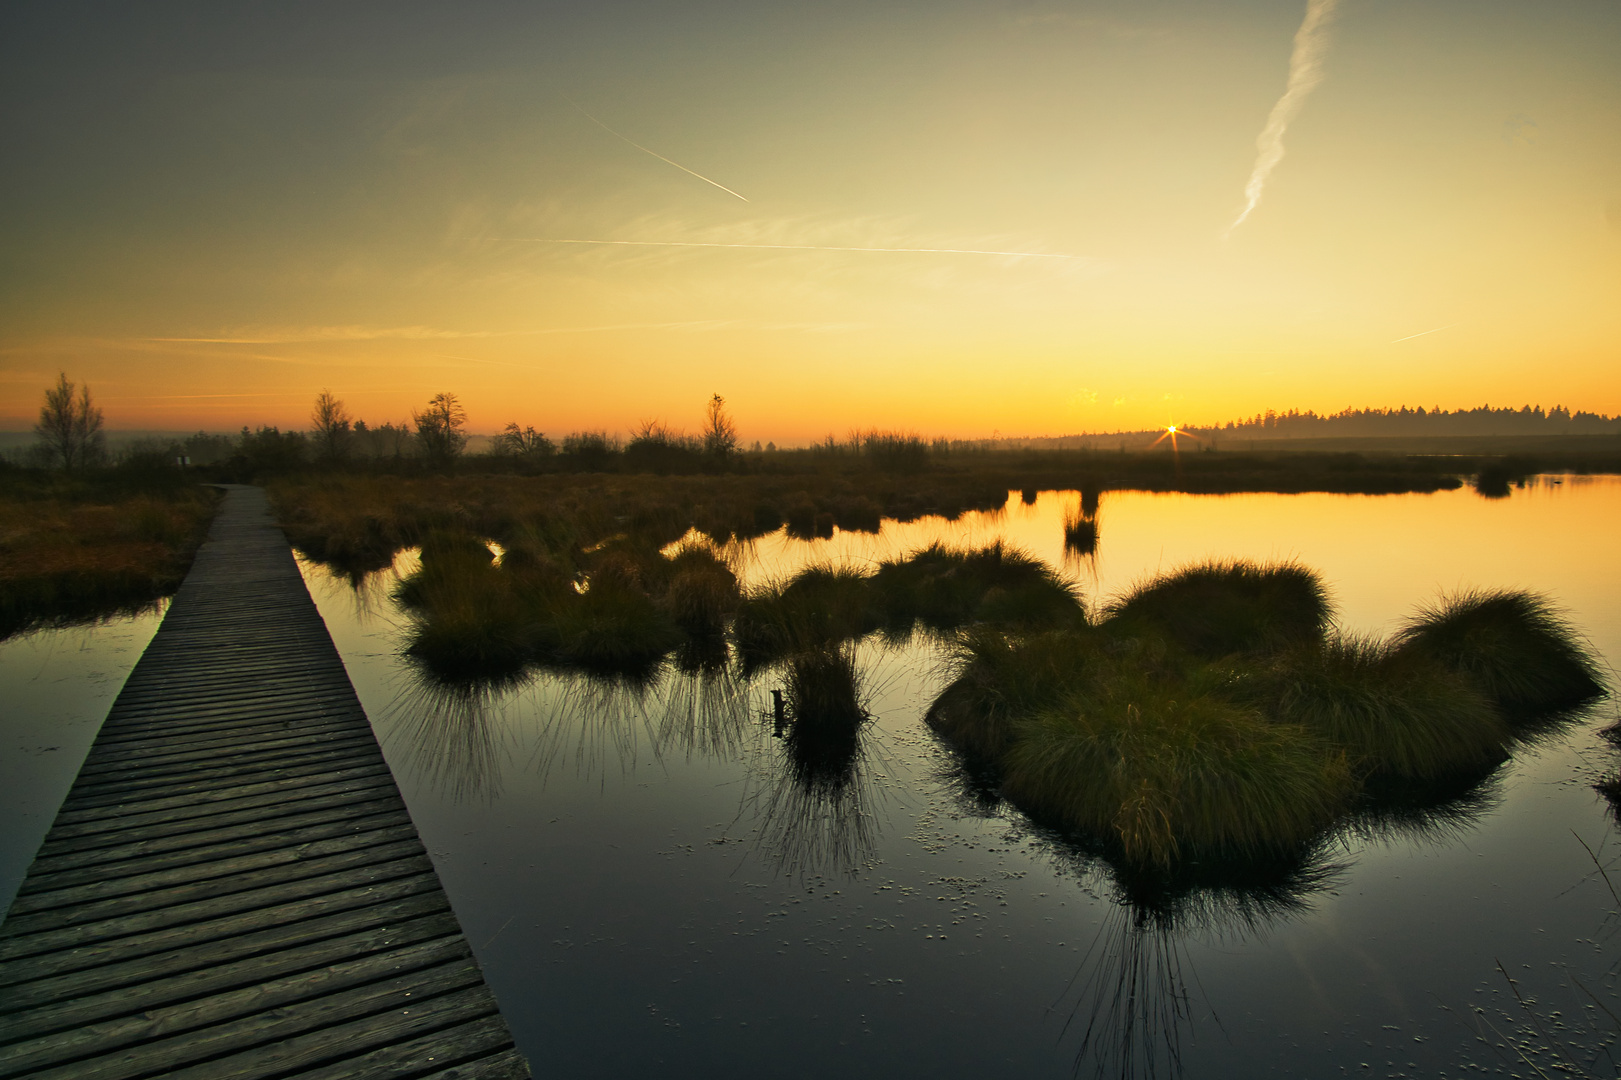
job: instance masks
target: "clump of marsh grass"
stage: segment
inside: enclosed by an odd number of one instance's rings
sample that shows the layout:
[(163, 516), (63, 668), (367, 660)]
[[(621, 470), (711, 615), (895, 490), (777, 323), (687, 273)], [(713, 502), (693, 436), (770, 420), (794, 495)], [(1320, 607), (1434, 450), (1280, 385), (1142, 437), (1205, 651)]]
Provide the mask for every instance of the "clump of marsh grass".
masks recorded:
[(1145, 583), (1106, 608), (1108, 630), (1123, 635), (1158, 633), (1196, 656), (1214, 659), (1240, 653), (1266, 653), (1292, 643), (1319, 639), (1332, 619), (1333, 609), (1320, 576), (1297, 562), (1262, 564), (1240, 559), (1195, 565)]
[(1056, 705), (1083, 688), (1100, 651), (1095, 636), (1072, 630), (1013, 637), (989, 627), (980, 627), (960, 637), (951, 663), (957, 675), (930, 708), (924, 720), (950, 742), (973, 755), (997, 761), (1012, 743), (1015, 721)]
[(668, 558), (670, 578), (664, 590), (662, 605), (677, 626), (692, 637), (717, 638), (724, 634), (727, 617), (737, 610), (741, 595), (735, 574), (708, 546), (687, 543)]
[(1595, 661), (1569, 622), (1544, 598), (1521, 590), (1469, 590), (1425, 606), (1397, 632), (1397, 648), (1403, 653), (1429, 657), (1464, 674), (1517, 724), (1581, 706), (1605, 694), (1606, 686)]
[(614, 673), (637, 673), (656, 665), (683, 640), (678, 627), (641, 587), (628, 562), (614, 561), (593, 574), (584, 592), (556, 603), (551, 614), (551, 652), (558, 662), (587, 670)]
[(1418, 780), (1434, 780), (1486, 770), (1504, 760), (1513, 735), (1494, 704), (1464, 675), (1423, 654), (1401, 651), (1387, 643), (1370, 638), (1345, 635), (1295, 647), (1280, 656), (1260, 682), (1273, 715), (1284, 722), (1296, 724), (1345, 749), (1357, 767), (1371, 773)]
[(868, 576), (857, 568), (824, 565), (809, 567), (787, 581), (752, 591), (741, 599), (733, 626), (734, 636), (746, 662), (757, 663), (858, 638), (877, 627), (869, 602)]
[(1288, 855), (1321, 834), (1348, 805), (1357, 785), (1346, 757), (1306, 728), (1274, 721), (1215, 692), (1219, 679), (1197, 670), (1183, 681), (1147, 677), (1136, 665), (1116, 663), (1093, 677), (1087, 690), (1064, 703), (1015, 722), (1015, 739), (1003, 758), (1003, 789), (1010, 799), (1071, 828), (1107, 837), (1128, 862), (1164, 867), (1187, 855)]
[(998, 541), (979, 549), (953, 549), (937, 542), (902, 559), (881, 562), (871, 581), (876, 606), (886, 626), (899, 631), (918, 621), (934, 630), (951, 630), (975, 621), (1032, 629), (1084, 624), (1086, 616), (1074, 589), (1042, 561), (1013, 546)]
[(860, 673), (852, 646), (844, 645), (815, 649), (792, 656), (786, 666), (786, 699), (793, 722), (792, 732), (823, 731), (849, 731), (858, 728), (869, 717), (864, 705)]

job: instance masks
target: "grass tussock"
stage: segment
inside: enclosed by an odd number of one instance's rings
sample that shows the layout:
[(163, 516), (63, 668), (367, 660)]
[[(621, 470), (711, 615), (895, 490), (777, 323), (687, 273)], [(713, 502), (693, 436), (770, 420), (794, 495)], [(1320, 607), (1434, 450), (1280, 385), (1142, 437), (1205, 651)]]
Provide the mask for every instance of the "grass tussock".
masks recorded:
[(1315, 576), (1299, 567), (1224, 563), (1191, 568), (1141, 586), (1096, 624), (1030, 634), (983, 623), (959, 637), (952, 681), (927, 713), (930, 727), (975, 760), (1004, 796), (1036, 817), (1092, 838), (1130, 867), (1160, 871), (1204, 854), (1249, 860), (1299, 855), (1335, 828), (1352, 829), (1380, 817), (1380, 807), (1444, 801), (1478, 786), (1525, 736), (1529, 724), (1589, 700), (1603, 689), (1590, 656), (1545, 600), (1525, 594), (1473, 594), (1426, 609), (1390, 642), (1328, 632), (1329, 602)]
[(877, 626), (870, 602), (868, 574), (854, 567), (812, 566), (787, 581), (752, 592), (741, 600), (734, 625), (735, 638), (746, 659), (757, 661), (773, 659), (796, 653), (809, 652), (863, 636)]
[(1115, 664), (1095, 673), (1080, 694), (1015, 722), (1015, 736), (1002, 761), (1004, 792), (1016, 802), (1072, 828), (1111, 836), (1128, 862), (1166, 867), (1186, 855), (1286, 855), (1323, 832), (1347, 806), (1357, 787), (1346, 756), (1304, 727), (1280, 723), (1215, 691), (1197, 672), (1175, 682), (1149, 677), (1133, 664)]
[(1262, 682), (1269, 711), (1282, 722), (1298, 725), (1343, 748), (1360, 771), (1394, 777), (1434, 781), (1485, 770), (1505, 759), (1513, 734), (1493, 702), (1464, 675), (1425, 656), (1405, 652), (1379, 640), (1337, 635), (1319, 643), (1301, 644), (1278, 659)]
[(1604, 680), (1592, 656), (1568, 621), (1544, 598), (1522, 591), (1473, 589), (1425, 607), (1398, 632), (1398, 648), (1404, 653), (1431, 658), (1465, 675), (1515, 721), (1578, 707), (1606, 693)]
[(1201, 563), (1147, 582), (1107, 608), (1107, 617), (1117, 634), (1158, 633), (1195, 656), (1213, 659), (1241, 653), (1264, 653), (1293, 643), (1320, 639), (1334, 614), (1326, 589), (1317, 573), (1296, 562), (1263, 564), (1242, 560)]
[(1015, 547), (999, 541), (978, 549), (955, 549), (936, 543), (905, 558), (881, 563), (872, 579), (873, 602), (887, 628), (904, 629), (916, 622), (936, 630), (951, 630), (976, 622), (1028, 629), (1081, 625), (1086, 615), (1074, 588), (1041, 561)]

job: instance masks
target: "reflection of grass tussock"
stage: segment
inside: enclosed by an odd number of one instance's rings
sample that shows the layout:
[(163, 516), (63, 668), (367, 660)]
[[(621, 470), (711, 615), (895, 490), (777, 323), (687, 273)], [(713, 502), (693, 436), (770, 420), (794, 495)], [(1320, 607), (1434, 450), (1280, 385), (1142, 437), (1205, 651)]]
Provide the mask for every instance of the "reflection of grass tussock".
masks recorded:
[(1266, 651), (1294, 641), (1319, 638), (1333, 614), (1325, 588), (1316, 573), (1297, 563), (1259, 564), (1243, 560), (1199, 564), (1149, 581), (1109, 607), (1110, 620), (1124, 630), (1158, 632), (1193, 654), (1213, 658), (1244, 652)]
[(1096, 518), (1073, 513), (1066, 513), (1063, 525), (1064, 545), (1066, 550), (1080, 555), (1087, 556), (1095, 554), (1097, 550), (1099, 537), (1099, 528)]
[(818, 648), (792, 656), (783, 666), (787, 706), (791, 722), (784, 735), (781, 755), (764, 779), (767, 786), (745, 799), (756, 808), (761, 842), (784, 869), (792, 873), (851, 873), (875, 855), (878, 824), (870, 806), (877, 794), (871, 782), (865, 738), (869, 724), (864, 681), (851, 644)]
[(1513, 718), (1575, 708), (1605, 693), (1599, 670), (1568, 622), (1544, 599), (1526, 591), (1468, 591), (1422, 609), (1398, 634), (1400, 650), (1433, 658), (1464, 673)]

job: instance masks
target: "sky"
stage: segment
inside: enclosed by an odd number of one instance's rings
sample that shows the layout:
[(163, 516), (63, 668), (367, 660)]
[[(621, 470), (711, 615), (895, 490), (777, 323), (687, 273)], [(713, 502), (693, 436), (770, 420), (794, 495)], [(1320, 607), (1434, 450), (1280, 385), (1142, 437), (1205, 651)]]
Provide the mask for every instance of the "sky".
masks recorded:
[(1067, 3), (456, 3), (50, 3), (0, 7), (0, 429), (27, 428), (58, 371), (89, 384), (112, 429), (304, 428), (314, 395), (328, 388), (368, 422), (402, 421), (440, 390), (459, 395), (473, 429), (628, 430), (646, 419), (696, 431), (711, 394), (723, 394), (743, 438), (795, 443), (869, 427), (968, 437), (1058, 434), (1215, 422), (1273, 409), (1544, 404), (1621, 414), (1621, 5), (1609, 0), (1086, 0)]

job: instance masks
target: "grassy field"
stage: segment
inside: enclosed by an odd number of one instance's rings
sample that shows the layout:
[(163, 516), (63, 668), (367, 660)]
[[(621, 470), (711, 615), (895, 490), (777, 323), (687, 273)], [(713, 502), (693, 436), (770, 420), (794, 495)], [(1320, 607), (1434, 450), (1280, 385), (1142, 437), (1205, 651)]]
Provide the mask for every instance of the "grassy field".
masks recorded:
[(84, 479), (16, 471), (0, 474), (0, 592), (0, 637), (39, 627), (70, 625), (143, 609), (178, 588), (205, 533), (219, 499), (215, 490), (169, 477), (155, 479), (105, 474)]

